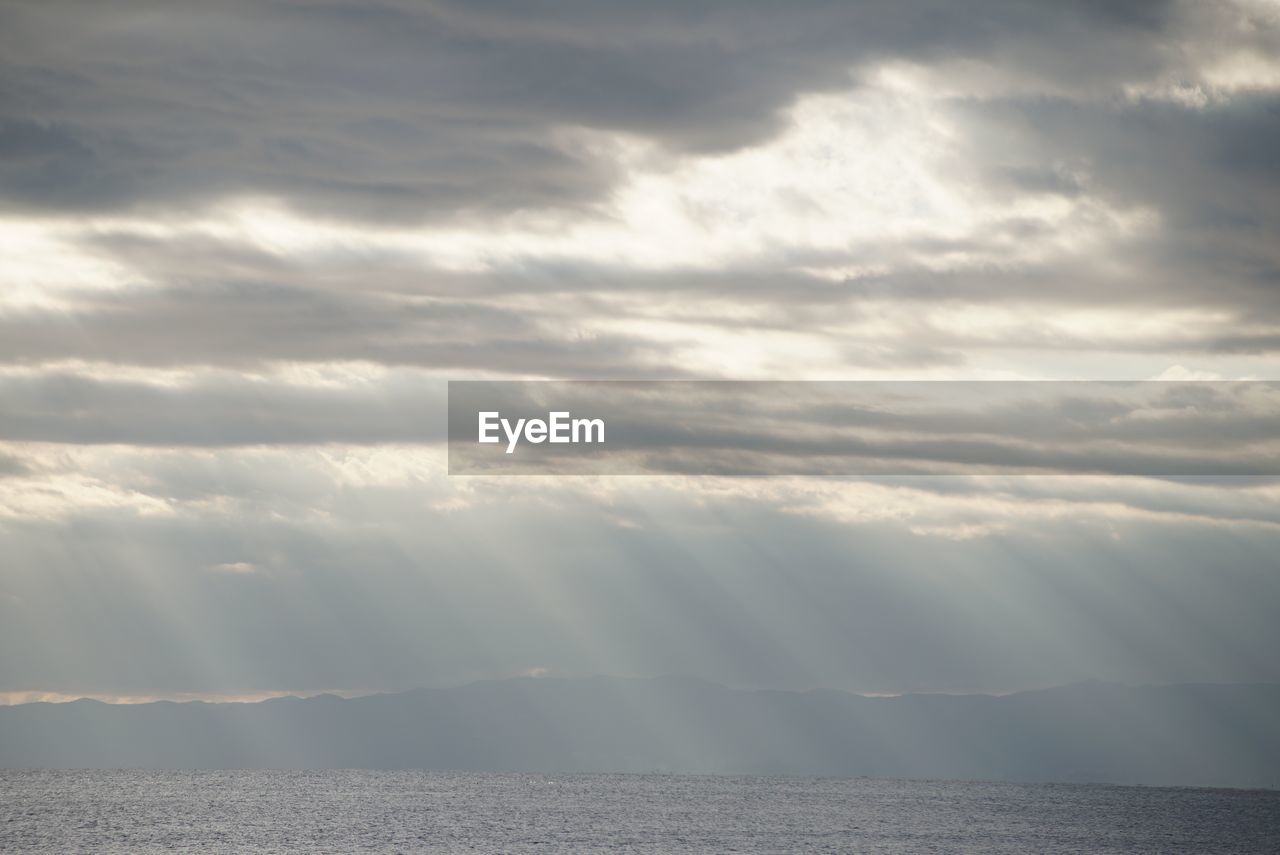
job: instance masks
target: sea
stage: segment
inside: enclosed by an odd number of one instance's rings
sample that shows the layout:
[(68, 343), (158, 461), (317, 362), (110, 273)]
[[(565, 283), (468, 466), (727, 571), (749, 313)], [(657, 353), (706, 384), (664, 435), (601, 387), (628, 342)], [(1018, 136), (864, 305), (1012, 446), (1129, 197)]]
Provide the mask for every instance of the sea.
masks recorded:
[(1102, 853), (1280, 853), (1280, 791), (858, 779), (580, 774), (498, 774), (426, 771), (41, 771), (0, 771), (0, 851), (27, 853), (88, 853), (621, 852)]

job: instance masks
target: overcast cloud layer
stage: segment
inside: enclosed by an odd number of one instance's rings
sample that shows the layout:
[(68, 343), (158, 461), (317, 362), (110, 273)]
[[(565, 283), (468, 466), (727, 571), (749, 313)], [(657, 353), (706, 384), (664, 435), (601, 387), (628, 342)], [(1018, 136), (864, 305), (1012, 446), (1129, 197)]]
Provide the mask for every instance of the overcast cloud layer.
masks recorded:
[[(1279, 680), (1280, 485), (1234, 468), (1178, 479), (1077, 473), (1069, 461), (1032, 476), (843, 479), (687, 477), (677, 465), (649, 479), (477, 479), (445, 474), (446, 379), (903, 379), (1280, 380), (1280, 3), (1267, 0), (1180, 2), (397, 3), (0, 2), (0, 6), (0, 697), (135, 696), (402, 688), (521, 673), (691, 674), (734, 684), (884, 691), (1023, 688), (1093, 677), (1141, 682)], [(1208, 392), (1152, 438), (1198, 453), (1230, 434), (1265, 439), (1267, 421), (1226, 417)], [(974, 416), (1037, 437), (1046, 414), (995, 411)], [(1127, 424), (1093, 410), (1087, 418), (1141, 446)]]

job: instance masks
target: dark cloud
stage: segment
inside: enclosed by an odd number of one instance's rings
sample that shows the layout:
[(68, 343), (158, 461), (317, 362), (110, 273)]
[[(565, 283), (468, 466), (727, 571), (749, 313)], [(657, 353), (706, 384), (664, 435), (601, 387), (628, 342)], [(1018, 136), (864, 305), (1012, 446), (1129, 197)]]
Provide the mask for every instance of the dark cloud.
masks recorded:
[(1131, 300), (1248, 306), (1252, 313), (1262, 310), (1274, 321), (1277, 312), (1276, 283), (1280, 281), (1280, 254), (1272, 237), (1280, 227), (1280, 160), (1273, 155), (1280, 146), (1280, 98), (1273, 93), (1254, 93), (1198, 107), (1149, 101), (1132, 104), (1082, 103), (1060, 99), (989, 101), (967, 107), (966, 135), (972, 145), (989, 153), (985, 158), (972, 160), (984, 187), (997, 187), (1005, 180), (1026, 191), (1028, 177), (1055, 164), (1075, 164), (1080, 177), (1071, 179), (1070, 193), (1083, 181), (1089, 194), (1123, 209), (1152, 211), (1159, 219), (1159, 230), (1113, 250), (1127, 273), (1101, 277), (1086, 264), (1068, 266), (1063, 274), (1076, 277), (1065, 299), (1105, 300), (1105, 290), (1118, 290)]
[[(1035, 472), (1237, 476), (1275, 473), (1276, 385), (1259, 383), (1126, 384), (1082, 383), (676, 383), (460, 385), (451, 417), (456, 419), (451, 461), (459, 471), (491, 471), (495, 461), (474, 445), (475, 409), (497, 409), (510, 418), (543, 416), (552, 408), (605, 419), (609, 427), (609, 446), (586, 459), (576, 461), (577, 448), (547, 457), (529, 445), (510, 458), (495, 451), (499, 472), (675, 472), (697, 474), (822, 474)], [(445, 438), (444, 384), (410, 371), (312, 386), (218, 372), (172, 383), (95, 379), (47, 372), (0, 379), (0, 441), (202, 447), (337, 444), (356, 445), (441, 443)], [(12, 473), (24, 472), (22, 460), (12, 459)]]
[(820, 1), (772, 7), (722, 2), (639, 4), (345, 4), (276, 2), (194, 5), (55, 3), (7, 3), (0, 30), (8, 66), (1, 86), (0, 191), (10, 205), (83, 210), (194, 203), (231, 193), (275, 195), (309, 212), (356, 218), (426, 218), (588, 204), (601, 198), (615, 177), (607, 163), (557, 138), (558, 127), (586, 127), (637, 133), (680, 151), (729, 150), (775, 133), (779, 111), (799, 94), (847, 85), (849, 70), (878, 60), (999, 56), (1013, 74), (1072, 79), (1077, 85), (1154, 63), (1169, 15), (1166, 4), (1027, 4), (994, 0), (963, 8), (938, 0), (908, 4), (883, 1), (852, 4)]
[[(1033, 472), (1224, 476), (1269, 475), (1280, 471), (1275, 440), (1280, 424), (1280, 398), (1273, 383), (953, 383), (931, 382), (812, 383), (510, 383), (454, 384), (449, 394), (450, 464), (459, 472), (767, 474), (893, 474)], [(311, 386), (221, 373), (173, 384), (88, 379), (72, 374), (45, 373), (0, 379), (0, 440), (177, 447), (339, 444), (363, 445), (441, 443), (446, 436), (444, 383), (408, 371), (375, 378)], [(498, 410), (508, 418), (543, 417), (552, 409), (605, 420), (609, 431), (605, 449), (523, 445), (515, 456), (474, 443), (477, 410)]]
[[(903, 382), (511, 383), (451, 383), (449, 404), (450, 470), (461, 474), (640, 474), (656, 472), (732, 475), (826, 475), (1026, 472), (1173, 475), (1266, 475), (1279, 473), (1280, 386), (1270, 383), (994, 383)], [(506, 443), (477, 444), (477, 413), (500, 412), (505, 419), (544, 418), (553, 410), (603, 420), (608, 427), (605, 445), (522, 445), (509, 454)]]
[(571, 327), (560, 334), (543, 326), (549, 319), (505, 306), (463, 301), (408, 301), (375, 294), (344, 293), (242, 280), (185, 287), (80, 294), (74, 312), (40, 309), (10, 313), (0, 320), (0, 359), (10, 362), (42, 362), (69, 358), (160, 367), (192, 365), (250, 366), (265, 361), (360, 361), (461, 371), (495, 370), (507, 373), (580, 374), (585, 364), (601, 376), (679, 376), (685, 372), (671, 363), (656, 344), (620, 335), (574, 336)]
[[(443, 384), (402, 376), (336, 389), (247, 380), (236, 375), (217, 377), (177, 387), (138, 382), (96, 381), (73, 375), (43, 374), (37, 377), (0, 379), (0, 439), (85, 444), (117, 443), (164, 447), (353, 443), (439, 442), (444, 439)], [(0, 473), (4, 470), (4, 458), (0, 457)]]
[(8, 454), (0, 453), (0, 478), (26, 474), (30, 471), (29, 467), (24, 461), (17, 457)]

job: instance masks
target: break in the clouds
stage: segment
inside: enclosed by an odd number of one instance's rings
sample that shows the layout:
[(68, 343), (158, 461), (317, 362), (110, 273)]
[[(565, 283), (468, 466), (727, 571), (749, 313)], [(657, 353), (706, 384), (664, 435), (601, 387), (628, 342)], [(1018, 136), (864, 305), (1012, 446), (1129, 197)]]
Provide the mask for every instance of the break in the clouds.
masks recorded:
[[(828, 685), (854, 689), (1015, 688), (1094, 676), (1141, 681), (1274, 679), (1277, 526), (1275, 481), (1221, 465), (1183, 479), (1080, 475), (1067, 457), (1033, 477), (841, 480), (692, 478), (673, 465), (652, 479), (453, 479), (443, 474), (446, 379), (1059, 379), (1276, 380), (1280, 335), (1280, 6), (1270, 0), (1211, 2), (400, 3), (54, 3), (0, 3), (0, 692), (123, 695), (381, 689), (524, 672), (646, 674), (682, 671), (744, 685)], [(1123, 460), (1206, 454), (1227, 438), (1265, 441), (1268, 424), (1208, 396), (1143, 434), (1114, 412), (1088, 415)], [(969, 417), (1020, 441), (1055, 441), (1080, 413), (986, 410)], [(784, 438), (760, 422), (748, 441), (767, 452)]]

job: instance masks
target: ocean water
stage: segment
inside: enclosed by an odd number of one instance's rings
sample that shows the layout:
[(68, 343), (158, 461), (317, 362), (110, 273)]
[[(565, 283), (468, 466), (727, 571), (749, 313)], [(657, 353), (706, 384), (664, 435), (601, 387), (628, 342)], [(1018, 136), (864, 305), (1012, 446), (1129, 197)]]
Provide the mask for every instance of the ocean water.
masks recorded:
[(549, 851), (977, 853), (1280, 853), (1280, 791), (1138, 788), (1105, 786), (748, 777), (493, 774), (416, 771), (123, 771), (0, 771), (0, 850), (26, 853), (121, 852), (283, 853), (352, 852), (545, 852)]

